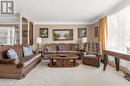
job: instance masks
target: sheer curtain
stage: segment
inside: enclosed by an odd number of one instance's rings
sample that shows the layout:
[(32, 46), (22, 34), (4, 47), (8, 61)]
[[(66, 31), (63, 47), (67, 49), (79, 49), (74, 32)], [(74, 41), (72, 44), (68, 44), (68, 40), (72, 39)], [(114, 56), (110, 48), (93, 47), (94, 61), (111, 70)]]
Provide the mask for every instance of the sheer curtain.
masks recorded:
[(15, 27), (13, 26), (0, 26), (0, 45), (11, 45), (15, 44)]
[[(108, 39), (107, 44), (108, 42), (107, 49), (113, 50), (114, 49), (127, 52), (126, 49), (127, 45), (128, 46), (130, 47), (130, 6), (127, 7), (116, 13), (110, 16), (109, 15), (107, 20), (108, 24)], [(121, 61), (121, 66), (123, 66), (130, 70), (130, 62), (122, 60)], [(114, 61), (114, 58), (110, 58), (109, 60), (112, 61)]]

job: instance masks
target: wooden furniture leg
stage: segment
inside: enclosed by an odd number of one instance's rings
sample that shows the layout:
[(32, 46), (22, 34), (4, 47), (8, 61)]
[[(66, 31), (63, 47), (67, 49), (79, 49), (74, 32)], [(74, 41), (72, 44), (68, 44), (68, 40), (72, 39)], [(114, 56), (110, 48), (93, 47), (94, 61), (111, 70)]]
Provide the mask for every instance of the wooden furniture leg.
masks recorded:
[(108, 56), (106, 55), (104, 55), (104, 64), (103, 71), (105, 71), (107, 66), (108, 60)]
[(74, 65), (75, 67), (77, 64), (77, 60), (75, 59), (73, 59)]
[(50, 66), (53, 66), (53, 59), (51, 59), (50, 62)]
[(117, 59), (115, 56), (115, 60), (116, 70), (119, 71), (119, 65), (120, 61), (118, 57)]

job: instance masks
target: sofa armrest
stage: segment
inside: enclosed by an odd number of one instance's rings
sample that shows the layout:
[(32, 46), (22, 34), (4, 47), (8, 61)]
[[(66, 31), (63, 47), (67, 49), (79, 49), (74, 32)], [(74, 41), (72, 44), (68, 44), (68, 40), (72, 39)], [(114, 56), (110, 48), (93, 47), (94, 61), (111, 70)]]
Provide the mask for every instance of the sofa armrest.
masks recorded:
[(42, 49), (41, 54), (42, 52), (42, 56), (44, 56), (45, 52), (48, 52), (48, 50), (49, 49), (46, 48)]
[(97, 53), (96, 55), (97, 57), (101, 57), (101, 53)]
[(48, 52), (48, 50), (49, 49), (46, 48), (42, 49), (43, 54), (44, 52)]
[(0, 64), (14, 64), (18, 67), (16, 68), (22, 68), (24, 64), (21, 60), (18, 64), (16, 64), (16, 60), (14, 59), (0, 59)]
[(17, 65), (17, 68), (21, 68), (25, 65), (24, 64), (23, 62), (19, 62)]
[(32, 50), (33, 54), (36, 54), (37, 51), (33, 50), (33, 52)]
[(85, 52), (84, 53), (83, 51), (83, 56), (85, 56), (89, 54)]
[(16, 64), (15, 61), (15, 59), (0, 59), (0, 63), (5, 64)]

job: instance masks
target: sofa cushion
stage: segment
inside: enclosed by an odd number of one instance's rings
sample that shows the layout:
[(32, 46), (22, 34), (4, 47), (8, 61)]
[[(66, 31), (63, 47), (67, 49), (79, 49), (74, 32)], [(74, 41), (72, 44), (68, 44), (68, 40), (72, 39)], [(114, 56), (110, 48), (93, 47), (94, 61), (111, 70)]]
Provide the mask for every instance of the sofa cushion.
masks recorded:
[(98, 59), (96, 55), (89, 54), (85, 56), (84, 55), (84, 59), (90, 60), (97, 61)]
[(96, 58), (96, 55), (90, 54), (86, 55), (83, 57), (90, 58)]
[(68, 51), (69, 54), (79, 54), (79, 52), (77, 51)]
[(25, 56), (22, 58), (23, 62), (26, 62), (33, 58), (35, 55), (34, 53), (33, 55)]
[(33, 51), (31, 47), (28, 48), (31, 55), (33, 54)]
[(47, 52), (44, 52), (44, 54), (55, 54), (57, 52), (55, 51), (51, 51)]
[(72, 52), (73, 51), (77, 51), (78, 49), (76, 44), (72, 44), (71, 47)]
[(19, 58), (23, 57), (24, 56), (23, 53), (23, 46), (21, 45), (15, 45), (11, 48), (15, 50)]
[(59, 44), (58, 46), (57, 44), (57, 51), (63, 51), (63, 44)]
[(100, 52), (100, 50), (99, 43), (93, 42), (88, 42), (84, 45), (87, 46), (85, 48), (85, 52), (89, 54), (96, 54)]
[(0, 46), (0, 59), (8, 59), (6, 51), (7, 53), (7, 49), (8, 51), (11, 47), (12, 49), (12, 45), (8, 45), (4, 46)]
[(25, 57), (23, 57), (24, 67), (28, 65), (33, 62), (33, 61), (41, 56), (41, 54), (35, 54)]
[(16, 50), (10, 49), (8, 50), (6, 51), (8, 52), (6, 52), (9, 59), (15, 59), (15, 63), (18, 64), (19, 63), (19, 59), (17, 53), (14, 51)]
[(14, 51), (16, 50), (10, 49), (9, 50), (8, 49), (6, 53), (9, 59), (18, 59), (17, 53)]
[(57, 49), (57, 47), (55, 46), (49, 46), (46, 48), (48, 52), (56, 51)]
[(72, 46), (68, 44), (65, 44), (63, 47), (63, 51), (70, 51), (72, 48)]
[(64, 54), (62, 53), (67, 54), (67, 51), (57, 51), (56, 54)]
[(31, 47), (23, 47), (24, 56), (29, 56), (33, 54), (32, 49)]

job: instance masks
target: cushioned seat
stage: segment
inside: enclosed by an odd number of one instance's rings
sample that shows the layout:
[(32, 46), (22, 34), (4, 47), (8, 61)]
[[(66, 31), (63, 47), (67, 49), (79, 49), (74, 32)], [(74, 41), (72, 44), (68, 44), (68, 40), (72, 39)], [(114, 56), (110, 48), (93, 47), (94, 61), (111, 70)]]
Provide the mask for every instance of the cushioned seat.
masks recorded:
[(99, 43), (89, 42), (87, 42), (85, 46), (86, 46), (84, 52), (85, 50), (82, 60), (83, 65), (84, 64), (93, 66), (98, 67), (100, 66), (99, 57)]
[(47, 44), (43, 45), (43, 48), (42, 55), (44, 59), (48, 59), (48, 55), (51, 54), (66, 54), (68, 53), (71, 54), (69, 53), (74, 54), (79, 54), (78, 51), (77, 44), (71, 43), (66, 44), (64, 43), (57, 44), (51, 43), (53, 44)]
[[(41, 61), (41, 54), (34, 54), (29, 56), (25, 56), (24, 58), (23, 46), (21, 45), (13, 45), (15, 46), (11, 45), (7, 45), (3, 46), (0, 46), (0, 78), (7, 78), (20, 79), (24, 78), (37, 64)], [(16, 54), (17, 53), (19, 61), (19, 63), (16, 63), (14, 59), (7, 58), (7, 53), (6, 55), (8, 49), (12, 49), (15, 50)]]
[(66, 51), (56, 51), (57, 54), (61, 54), (64, 53), (64, 54), (68, 52)]
[(83, 58), (94, 59), (96, 58), (97, 60), (97, 56), (95, 55), (89, 55), (89, 54)]
[(68, 51), (69, 54), (77, 54), (78, 56), (79, 52), (77, 51)]
[(57, 52), (55, 51), (50, 51), (48, 52), (43, 53), (45, 54), (55, 54)]
[(26, 57), (24, 57), (24, 63), (23, 61), (24, 65), (23, 64), (24, 67), (27, 66), (37, 59), (42, 55), (38, 54), (33, 54), (33, 55)]

